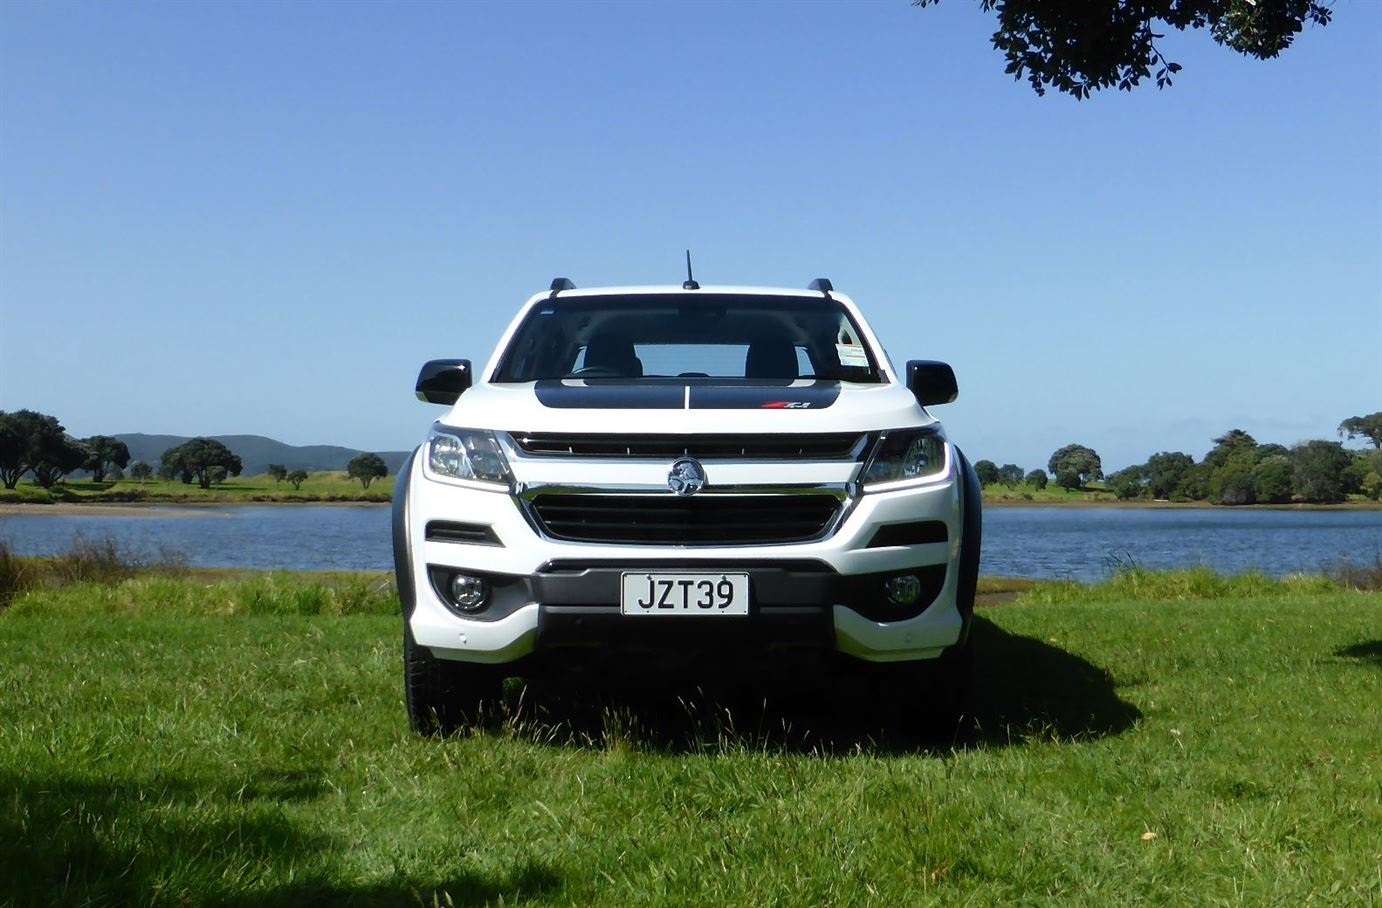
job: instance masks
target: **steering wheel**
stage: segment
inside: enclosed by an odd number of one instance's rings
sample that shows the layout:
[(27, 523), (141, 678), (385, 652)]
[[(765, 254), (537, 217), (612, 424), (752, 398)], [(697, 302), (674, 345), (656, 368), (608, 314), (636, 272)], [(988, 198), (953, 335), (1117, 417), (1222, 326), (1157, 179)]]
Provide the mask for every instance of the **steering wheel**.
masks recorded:
[(600, 378), (605, 378), (622, 377), (622, 373), (615, 369), (609, 367), (595, 365), (597, 366), (586, 366), (569, 373), (569, 377)]

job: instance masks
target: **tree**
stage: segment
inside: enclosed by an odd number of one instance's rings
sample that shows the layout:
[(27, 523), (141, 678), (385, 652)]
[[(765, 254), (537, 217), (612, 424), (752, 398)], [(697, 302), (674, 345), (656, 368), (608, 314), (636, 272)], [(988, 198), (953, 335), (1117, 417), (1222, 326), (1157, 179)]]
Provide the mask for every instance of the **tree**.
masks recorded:
[(1280, 504), (1290, 502), (1292, 491), (1292, 465), (1288, 455), (1272, 455), (1260, 461), (1252, 470), (1252, 482), (1257, 502), (1265, 503)]
[(1213, 466), (1205, 461), (1194, 465), (1186, 471), (1171, 497), (1181, 500), (1197, 501), (1206, 500), (1210, 497), (1210, 484), (1213, 472)]
[(1292, 485), (1295, 496), (1309, 502), (1337, 503), (1346, 499), (1347, 490), (1344, 474), (1352, 462), (1348, 452), (1339, 443), (1316, 440), (1303, 443), (1292, 449)]
[(153, 472), (152, 467), (147, 463), (143, 461), (137, 461), (129, 466), (129, 477), (142, 483), (146, 481), (152, 476)]
[(1138, 465), (1126, 468), (1107, 477), (1107, 483), (1119, 500), (1128, 500), (1143, 497), (1146, 490), (1146, 465)]
[(285, 466), (281, 464), (269, 464), (267, 472), (274, 480), (277, 487), (282, 480), (287, 478), (288, 472)]
[(27, 444), (24, 425), (17, 415), (0, 411), (0, 480), (6, 489), (14, 489), (19, 479), (28, 468), (24, 455)]
[(373, 453), (361, 453), (352, 459), (347, 466), (347, 473), (349, 477), (361, 480), (364, 490), (368, 488), (373, 479), (386, 477), (388, 473), (387, 466), (381, 457)]
[(287, 474), (286, 479), (293, 485), (294, 490), (298, 490), (303, 482), (309, 477), (306, 471), (299, 469)]
[(1216, 446), (1208, 452), (1204, 458), (1205, 462), (1216, 468), (1223, 466), (1233, 454), (1241, 452), (1251, 452), (1254, 457), (1258, 442), (1246, 431), (1239, 429), (1233, 429), (1214, 440)]
[(1077, 444), (1070, 444), (1059, 449), (1052, 454), (1047, 468), (1055, 475), (1057, 484), (1064, 488), (1077, 489), (1089, 482), (1102, 478), (1102, 470), (1100, 458), (1093, 449)]
[(1340, 437), (1346, 437), (1351, 440), (1360, 437), (1367, 438), (1373, 445), (1376, 450), (1382, 451), (1382, 411), (1365, 416), (1356, 416), (1345, 419), (1338, 427)]
[(1213, 502), (1226, 505), (1236, 505), (1251, 504), (1255, 502), (1254, 465), (1250, 449), (1235, 455), (1213, 471), (1210, 481), (1210, 497)]
[(1148, 493), (1154, 500), (1165, 500), (1174, 497), (1194, 465), (1194, 460), (1190, 455), (1179, 452), (1161, 452), (1151, 456), (1145, 466), (1145, 476)]
[(35, 478), (36, 484), (45, 489), (50, 488), (69, 473), (82, 468), (88, 455), (86, 448), (64, 434), (44, 440), (40, 448), (35, 449), (33, 461), (30, 468)]
[(1006, 464), (998, 469), (998, 481), (1005, 485), (1011, 490), (1021, 483), (1024, 475), (1022, 468), (1014, 464)]
[(1026, 484), (1033, 486), (1038, 491), (1043, 490), (1047, 487), (1049, 480), (1047, 473), (1041, 469), (1035, 469), (1026, 475), (1024, 480)]
[(207, 470), (207, 481), (209, 485), (219, 485), (225, 481), (228, 476), (228, 470), (223, 466), (218, 464), (210, 466)]
[(121, 468), (129, 466), (130, 454), (127, 445), (117, 438), (101, 435), (84, 438), (79, 443), (89, 452), (81, 468), (91, 471), (93, 480), (98, 483), (104, 481), (106, 474), (112, 467)]
[[(998, 29), (990, 38), (994, 48), (1002, 52), (1007, 64), (1005, 70), (1019, 80), (1025, 76), (1038, 96), (1049, 86), (1083, 100), (1096, 90), (1116, 87), (1127, 92), (1153, 76), (1159, 89), (1169, 85), (1182, 66), (1165, 58), (1155, 43), (1163, 35), (1154, 30), (1166, 26), (1179, 30), (1208, 28), (1215, 42), (1256, 59), (1274, 58), (1288, 48), (1306, 23), (1328, 26), (1332, 15), (1325, 0), (1105, 0), (1101, 4), (1083, 0), (979, 0), (982, 10), (997, 13)], [(912, 0), (916, 6), (933, 6), (940, 0)]]
[(999, 473), (997, 465), (992, 460), (981, 460), (973, 464), (981, 486), (987, 487), (999, 483)]
[(1364, 495), (1373, 500), (1382, 500), (1382, 475), (1377, 472), (1369, 472), (1364, 478), (1361, 486)]
[(229, 475), (238, 476), (242, 468), (241, 459), (220, 442), (207, 437), (196, 437), (178, 446), (167, 449), (163, 454), (161, 460), (164, 468), (180, 478), (182, 482), (189, 484), (195, 480), (204, 489), (210, 488), (212, 480), (208, 471), (214, 466), (223, 467)]
[(1377, 495), (1369, 488), (1368, 476), (1382, 476), (1382, 450), (1358, 450), (1349, 452), (1353, 461), (1344, 474), (1344, 478), (1347, 492), (1360, 492), (1369, 498), (1375, 499)]
[(84, 449), (66, 435), (64, 428), (55, 417), (27, 409), (0, 415), (0, 475), (6, 487), (12, 489), (23, 474), (32, 471), (36, 481), (42, 488), (49, 488), (63, 475), (81, 467), (86, 455)]

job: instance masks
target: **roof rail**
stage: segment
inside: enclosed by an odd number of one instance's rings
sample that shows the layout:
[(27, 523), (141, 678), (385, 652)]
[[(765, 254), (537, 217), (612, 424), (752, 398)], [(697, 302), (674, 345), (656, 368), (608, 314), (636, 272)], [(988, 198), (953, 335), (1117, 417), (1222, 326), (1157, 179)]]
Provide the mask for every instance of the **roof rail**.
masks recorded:
[(577, 289), (575, 285), (569, 278), (559, 277), (552, 280), (550, 287), (550, 293), (549, 298), (555, 298), (560, 291)]
[(831, 281), (827, 278), (816, 278), (808, 285), (808, 289), (830, 294), (834, 289)]

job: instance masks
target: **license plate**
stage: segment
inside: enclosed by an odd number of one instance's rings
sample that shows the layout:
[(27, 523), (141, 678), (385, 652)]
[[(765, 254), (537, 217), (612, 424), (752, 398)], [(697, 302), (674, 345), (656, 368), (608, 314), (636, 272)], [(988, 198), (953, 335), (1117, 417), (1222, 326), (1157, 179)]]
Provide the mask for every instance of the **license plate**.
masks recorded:
[(749, 614), (749, 581), (746, 573), (661, 573), (627, 572), (622, 574), (621, 589), (621, 614), (628, 615), (729, 615), (745, 616)]

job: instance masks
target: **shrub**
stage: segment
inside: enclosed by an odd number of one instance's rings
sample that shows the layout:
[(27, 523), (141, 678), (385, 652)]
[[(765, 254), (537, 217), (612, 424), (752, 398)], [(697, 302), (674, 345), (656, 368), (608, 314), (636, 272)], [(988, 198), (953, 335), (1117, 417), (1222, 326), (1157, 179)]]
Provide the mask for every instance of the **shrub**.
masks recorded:
[(113, 585), (146, 573), (172, 573), (185, 569), (185, 559), (175, 553), (164, 551), (150, 558), (135, 555), (110, 538), (93, 541), (77, 536), (62, 553), (50, 557), (27, 558), (14, 555), (8, 543), (0, 538), (0, 608), (6, 607), (22, 594), (40, 586), (58, 587), (79, 584)]
[(13, 555), (7, 540), (0, 539), (0, 610), (4, 609), (11, 601), (31, 585), (32, 581), (31, 572), (26, 561)]
[(1344, 560), (1330, 572), (1330, 576), (1338, 583), (1349, 588), (1362, 591), (1382, 591), (1382, 553), (1376, 554), (1371, 564), (1353, 562)]

